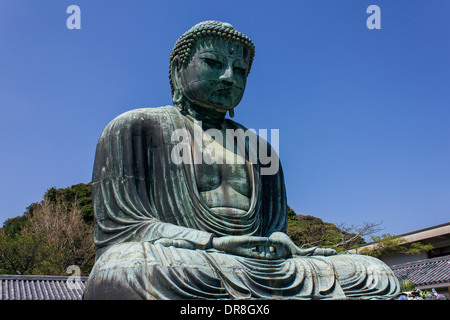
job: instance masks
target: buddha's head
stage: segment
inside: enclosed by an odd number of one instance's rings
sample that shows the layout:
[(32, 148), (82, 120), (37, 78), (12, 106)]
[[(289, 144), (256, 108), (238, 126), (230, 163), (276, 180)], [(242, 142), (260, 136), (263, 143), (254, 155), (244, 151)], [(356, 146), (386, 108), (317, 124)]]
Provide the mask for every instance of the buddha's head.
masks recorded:
[(247, 77), (250, 71), (255, 51), (252, 41), (247, 37), (236, 30), (229, 24), (216, 21), (205, 21), (194, 26), (179, 38), (174, 47), (171, 55), (169, 76), (174, 104), (183, 108), (186, 104), (192, 103), (206, 110), (213, 110), (225, 113), (229, 111), (233, 116), (233, 110), (240, 102), (244, 93)]

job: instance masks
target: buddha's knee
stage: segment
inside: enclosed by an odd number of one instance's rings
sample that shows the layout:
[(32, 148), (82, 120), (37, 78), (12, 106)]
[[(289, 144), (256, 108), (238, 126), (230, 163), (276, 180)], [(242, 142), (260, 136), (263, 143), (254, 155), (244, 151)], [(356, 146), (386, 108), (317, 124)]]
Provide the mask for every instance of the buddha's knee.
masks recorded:
[(142, 297), (143, 291), (135, 289), (135, 284), (138, 280), (136, 275), (144, 272), (145, 260), (146, 259), (142, 244), (137, 242), (128, 242), (114, 245), (109, 248), (99, 257), (94, 266), (89, 277), (84, 293), (83, 299), (99, 299), (103, 300), (110, 299), (114, 300), (118, 299), (122, 300), (133, 299), (151, 299), (151, 297)]
[(100, 267), (117, 267), (124, 266), (128, 267), (132, 264), (143, 262), (146, 257), (142, 243), (138, 242), (123, 242), (125, 243), (116, 244), (107, 249), (99, 258), (95, 263)]
[[(155, 245), (148, 243), (129, 242), (115, 245), (110, 248), (101, 255), (94, 266), (88, 281), (85, 292), (84, 299), (151, 299), (160, 298), (177, 299), (178, 290), (186, 291), (202, 282), (215, 286), (220, 287), (221, 283), (217, 278), (217, 272), (200, 251)], [(194, 293), (190, 295), (195, 299)]]
[(338, 279), (341, 282), (358, 277), (370, 277), (392, 279), (395, 283), (396, 278), (393, 272), (385, 263), (378, 259), (370, 256), (362, 255), (345, 254), (333, 256), (327, 258), (333, 265)]

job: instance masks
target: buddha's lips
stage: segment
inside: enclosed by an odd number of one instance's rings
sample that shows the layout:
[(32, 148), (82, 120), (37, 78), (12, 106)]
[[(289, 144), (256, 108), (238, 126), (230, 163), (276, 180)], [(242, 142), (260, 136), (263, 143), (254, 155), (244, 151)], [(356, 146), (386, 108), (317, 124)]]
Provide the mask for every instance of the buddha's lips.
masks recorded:
[(232, 94), (232, 90), (230, 89), (225, 88), (222, 88), (214, 90), (215, 93), (222, 95), (230, 95)]

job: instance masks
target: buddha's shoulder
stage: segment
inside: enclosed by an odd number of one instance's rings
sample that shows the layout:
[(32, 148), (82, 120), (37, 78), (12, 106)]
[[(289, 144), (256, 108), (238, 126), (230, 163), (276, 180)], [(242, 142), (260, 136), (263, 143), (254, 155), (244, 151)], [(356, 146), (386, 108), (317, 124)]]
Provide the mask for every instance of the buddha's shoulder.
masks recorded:
[(155, 119), (156, 120), (161, 120), (162, 118), (166, 118), (169, 114), (173, 114), (178, 113), (177, 108), (170, 106), (163, 106), (161, 107), (157, 107), (139, 108), (127, 111), (118, 116), (110, 122), (113, 123), (132, 123), (138, 121)]
[(120, 131), (126, 128), (154, 128), (162, 126), (165, 123), (171, 120), (169, 118), (178, 116), (179, 114), (178, 109), (172, 106), (163, 106), (161, 107), (157, 107), (139, 108), (127, 111), (128, 112), (123, 113), (112, 120), (105, 128), (104, 132), (115, 132)]

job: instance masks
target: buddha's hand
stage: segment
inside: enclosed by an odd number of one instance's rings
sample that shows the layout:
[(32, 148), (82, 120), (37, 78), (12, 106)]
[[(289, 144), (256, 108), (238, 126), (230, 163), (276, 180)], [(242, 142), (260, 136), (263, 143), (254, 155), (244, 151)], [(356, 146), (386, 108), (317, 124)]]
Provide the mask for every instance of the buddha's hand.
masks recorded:
[(187, 240), (181, 239), (176, 239), (162, 238), (152, 242), (152, 243), (156, 245), (162, 245), (160, 246), (170, 247), (172, 246), (178, 248), (189, 249), (193, 250), (197, 249), (197, 246), (192, 242)]
[(304, 249), (298, 247), (289, 237), (286, 233), (280, 232), (275, 232), (268, 238), (272, 239), (276, 239), (283, 242), (288, 246), (290, 250), (290, 254), (295, 257), (296, 256), (328, 256), (335, 255), (338, 253), (334, 249), (324, 248), (313, 247)]
[(212, 246), (213, 248), (226, 253), (246, 257), (260, 259), (267, 259), (269, 260), (287, 258), (290, 254), (290, 249), (286, 243), (277, 239), (271, 239), (267, 237), (241, 236), (225, 236), (221, 237), (216, 237), (212, 239)]

